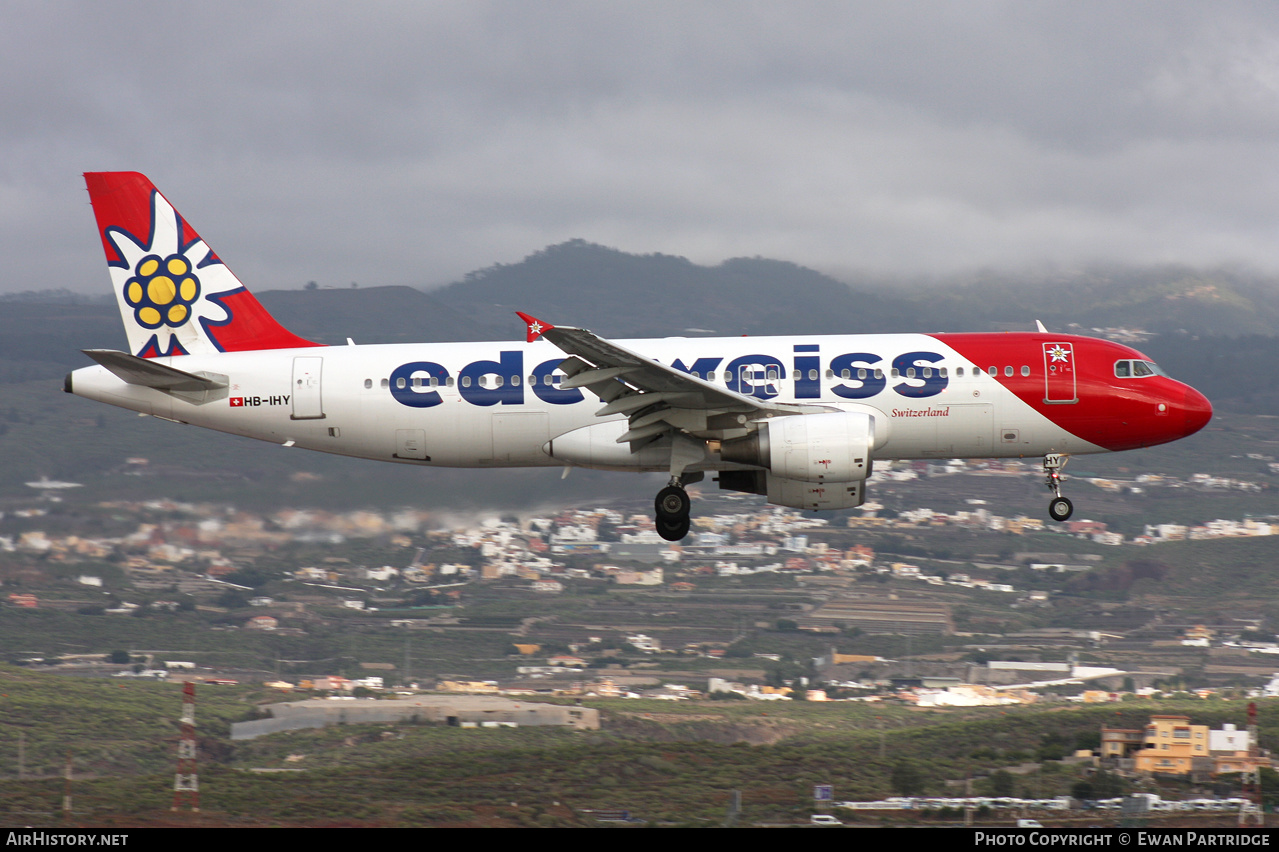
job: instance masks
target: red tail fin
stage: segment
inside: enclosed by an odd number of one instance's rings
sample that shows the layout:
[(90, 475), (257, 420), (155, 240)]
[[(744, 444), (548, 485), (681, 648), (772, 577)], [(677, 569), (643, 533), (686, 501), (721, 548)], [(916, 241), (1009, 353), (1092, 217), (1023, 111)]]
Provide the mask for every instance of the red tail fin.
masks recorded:
[(146, 357), (217, 352), (320, 346), (295, 335), (279, 324), (225, 265), (146, 177), (136, 172), (85, 173), (85, 178), (132, 353)]

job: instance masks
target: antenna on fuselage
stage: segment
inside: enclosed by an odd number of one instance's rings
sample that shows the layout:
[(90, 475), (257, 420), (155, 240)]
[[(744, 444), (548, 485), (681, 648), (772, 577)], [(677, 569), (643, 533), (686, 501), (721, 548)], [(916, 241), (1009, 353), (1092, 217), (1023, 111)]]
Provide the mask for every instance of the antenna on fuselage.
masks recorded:
[(1046, 333), (1048, 331), (1040, 320), (1036, 319), (1035, 321), (1038, 332), (1042, 333)]

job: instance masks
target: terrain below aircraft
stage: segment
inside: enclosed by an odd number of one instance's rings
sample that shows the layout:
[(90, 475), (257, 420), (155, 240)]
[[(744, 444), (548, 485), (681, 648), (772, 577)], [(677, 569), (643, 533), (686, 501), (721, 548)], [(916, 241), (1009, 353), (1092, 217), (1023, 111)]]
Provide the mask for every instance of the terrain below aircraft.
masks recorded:
[(128, 351), (84, 350), (96, 364), (68, 374), (65, 391), (154, 416), (290, 446), (405, 464), (463, 467), (578, 466), (608, 470), (665, 472), (670, 480), (655, 499), (655, 527), (666, 540), (681, 540), (690, 530), (690, 502), (685, 486), (715, 472), (720, 489), (764, 495), (770, 503), (803, 509), (843, 509), (862, 505), (875, 460), (1042, 457), (1053, 519), (1069, 519), (1073, 505), (1061, 492), (1061, 468), (1071, 455), (1133, 449), (1174, 441), (1202, 429), (1213, 413), (1203, 394), (1171, 378), (1138, 351), (1109, 341), (1046, 332), (982, 334), (897, 334), (607, 340), (581, 328), (558, 327), (521, 313), (528, 335), (519, 342), (322, 346), (294, 335), (277, 323), (143, 174), (113, 172), (84, 175), (130, 346)]

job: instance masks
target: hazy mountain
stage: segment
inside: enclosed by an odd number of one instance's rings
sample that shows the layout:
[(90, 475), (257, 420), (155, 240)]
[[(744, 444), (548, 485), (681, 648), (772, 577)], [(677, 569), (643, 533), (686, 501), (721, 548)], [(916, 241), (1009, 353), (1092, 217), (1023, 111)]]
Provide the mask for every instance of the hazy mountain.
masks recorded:
[(635, 255), (577, 240), (540, 250), (517, 264), (495, 266), (467, 275), (465, 279), (434, 292), (441, 301), (464, 313), (506, 315), (520, 309), (556, 324), (583, 326), (609, 336), (643, 337), (713, 332), (720, 335), (863, 332), (899, 326), (909, 321), (911, 306), (896, 297), (854, 292), (847, 285), (796, 264), (757, 258), (732, 259), (713, 267), (698, 266), (685, 259), (666, 255)]
[[(711, 267), (666, 255), (636, 255), (576, 240), (540, 250), (518, 263), (492, 266), (430, 293), (407, 287), (259, 291), (258, 297), (289, 329), (321, 343), (386, 343), (522, 339), (523, 328), (513, 311), (522, 310), (557, 324), (581, 325), (612, 337), (912, 331), (977, 331), (1031, 329), (1036, 318), (1053, 330), (1091, 333), (1094, 328), (1127, 327), (1153, 333), (1138, 346), (1179, 376), (1204, 390), (1217, 405), (1254, 413), (1279, 412), (1279, 379), (1271, 367), (1279, 357), (1279, 282), (1238, 272), (1159, 268), (1079, 271), (1040, 276), (984, 275), (942, 285), (903, 287), (857, 281), (850, 285), (795, 264), (759, 258), (736, 258)], [(125, 342), (115, 305), (108, 299), (83, 300), (56, 293), (12, 296), (0, 301), (0, 382), (55, 377), (88, 361), (77, 350), (94, 347), (119, 348)]]
[(1164, 334), (1183, 329), (1198, 335), (1273, 334), (1279, 327), (1279, 281), (1227, 271), (1207, 272), (1183, 268), (1101, 269), (1034, 275), (987, 274), (925, 287), (838, 280), (795, 264), (761, 258), (736, 258), (708, 268), (668, 255), (635, 255), (578, 240), (542, 249), (516, 264), (494, 266), (467, 275), (464, 280), (432, 292), (440, 301), (476, 319), (523, 310), (556, 323), (582, 325), (613, 336), (666, 336), (697, 328), (723, 335), (781, 333), (863, 333), (879, 331), (981, 331), (1032, 326), (1036, 318), (1056, 328), (1130, 326)]
[[(463, 341), (493, 339), (503, 333), (492, 322), (492, 317), (481, 317), (474, 311), (456, 309), (434, 295), (409, 287), (392, 287), (271, 291), (258, 294), (263, 305), (293, 332), (313, 341), (328, 344), (343, 344), (348, 336), (358, 343), (406, 343), (456, 340)], [(511, 335), (510, 322), (504, 334)], [(513, 317), (516, 331), (521, 327)]]

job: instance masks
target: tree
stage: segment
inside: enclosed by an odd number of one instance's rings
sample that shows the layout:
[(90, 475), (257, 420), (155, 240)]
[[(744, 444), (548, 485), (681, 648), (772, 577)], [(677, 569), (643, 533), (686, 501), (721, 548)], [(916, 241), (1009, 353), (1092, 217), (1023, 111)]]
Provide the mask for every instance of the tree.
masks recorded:
[(227, 609), (240, 609), (248, 606), (248, 598), (242, 590), (234, 589), (228, 589), (216, 599), (217, 605)]
[(1092, 786), (1098, 798), (1114, 798), (1124, 795), (1127, 791), (1127, 784), (1121, 776), (1099, 768), (1094, 774), (1092, 780)]
[(1060, 760), (1069, 752), (1070, 744), (1066, 737), (1061, 732), (1053, 731), (1042, 736), (1040, 744), (1036, 751), (1036, 760), (1040, 761), (1051, 760)]
[(1260, 767), (1259, 774), (1261, 791), (1264, 805), (1268, 808), (1272, 808), (1279, 804), (1279, 773), (1268, 767)]
[(992, 794), (997, 797), (1012, 797), (1015, 787), (1015, 783), (1012, 775), (1005, 770), (1000, 769), (991, 773), (989, 777)]
[(912, 796), (923, 792), (925, 784), (923, 776), (914, 764), (906, 761), (900, 761), (893, 766), (890, 778), (890, 784), (893, 790), (902, 796)]

